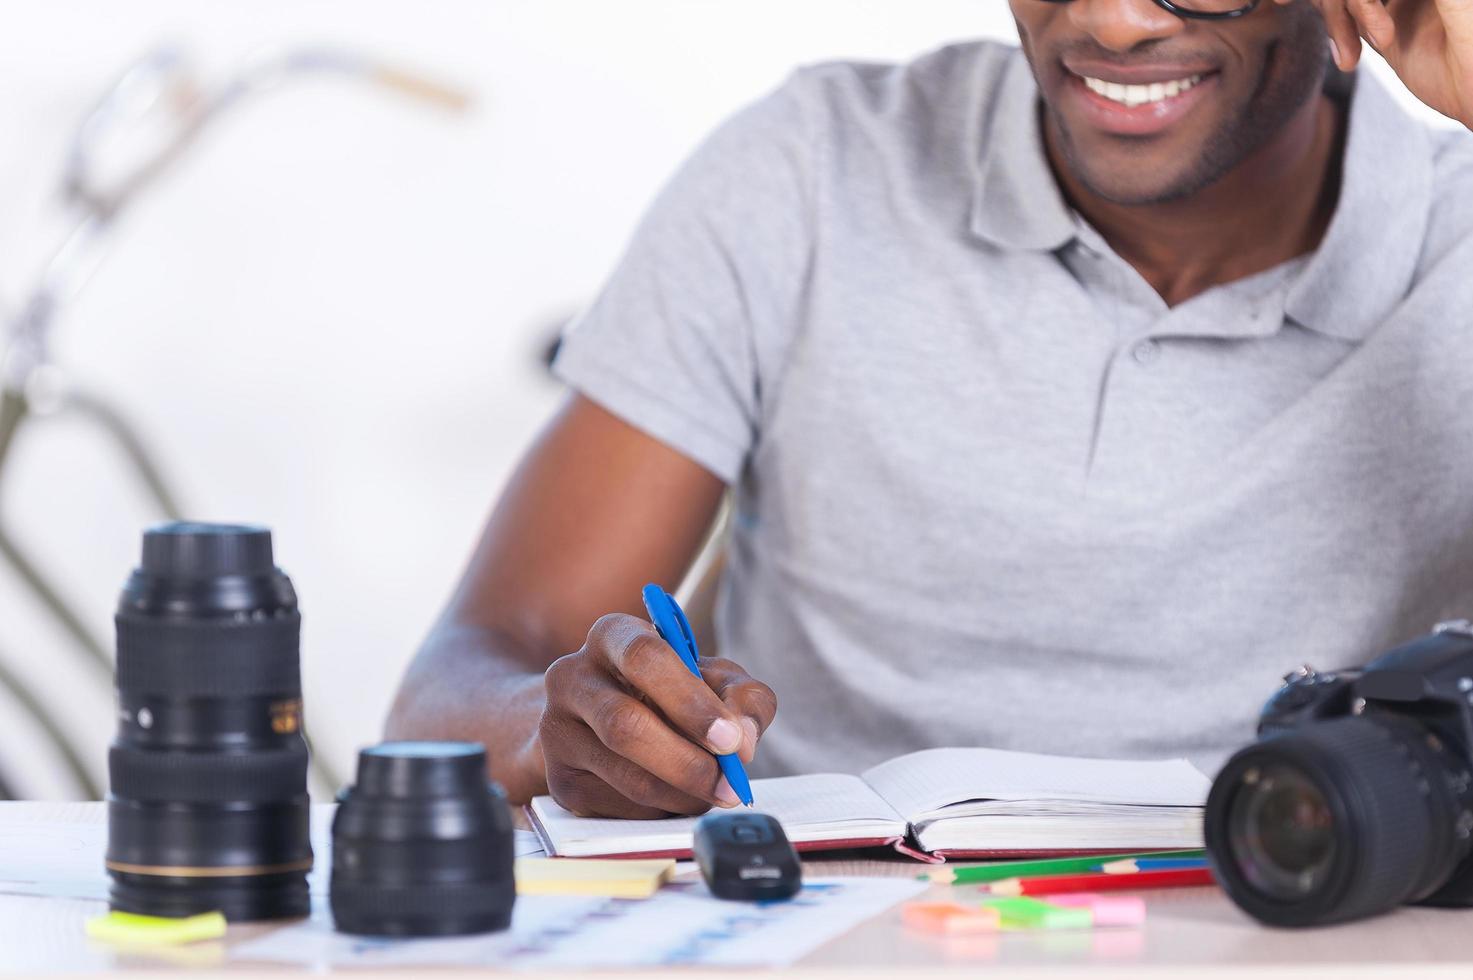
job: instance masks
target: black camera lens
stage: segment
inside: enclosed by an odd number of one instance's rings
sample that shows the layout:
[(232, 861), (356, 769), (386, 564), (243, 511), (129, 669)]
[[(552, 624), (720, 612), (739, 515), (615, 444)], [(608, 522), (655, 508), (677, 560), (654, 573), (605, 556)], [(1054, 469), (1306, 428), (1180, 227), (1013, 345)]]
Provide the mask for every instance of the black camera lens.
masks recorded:
[(390, 742), (360, 752), (356, 785), (342, 790), (332, 828), (333, 854), (329, 900), (337, 929), (353, 934), (403, 937), (463, 935), (503, 930), (509, 926), (515, 897), (513, 835), (510, 812), (500, 788), (486, 779), (486, 750), (474, 742)]
[(1298, 900), (1310, 894), (1325, 880), (1336, 854), (1335, 828), (1329, 802), (1303, 772), (1283, 764), (1270, 764), (1244, 774), (1251, 783), (1234, 797), (1228, 816), (1229, 838), (1234, 842), (1239, 868), (1256, 889), (1275, 900)]
[(124, 587), (116, 617), (118, 729), (109, 754), (108, 841), (106, 865), (112, 880), (111, 907), (121, 911), (164, 916), (182, 916), (217, 910), (233, 921), (305, 916), (310, 911), (306, 879), (313, 857), (309, 842), (308, 753), (303, 735), (299, 651), (300, 618), (292, 583), (274, 564), (270, 531), (252, 526), (175, 523), (154, 527), (144, 534), (141, 563)]
[(1218, 879), (1241, 908), (1267, 924), (1283, 926), (1321, 925), (1369, 916), (1427, 896), (1446, 883), (1466, 849), (1455, 837), (1456, 805), (1425, 732), (1396, 717), (1347, 716), (1269, 737), (1235, 755), (1215, 780), (1206, 808), (1207, 848)]

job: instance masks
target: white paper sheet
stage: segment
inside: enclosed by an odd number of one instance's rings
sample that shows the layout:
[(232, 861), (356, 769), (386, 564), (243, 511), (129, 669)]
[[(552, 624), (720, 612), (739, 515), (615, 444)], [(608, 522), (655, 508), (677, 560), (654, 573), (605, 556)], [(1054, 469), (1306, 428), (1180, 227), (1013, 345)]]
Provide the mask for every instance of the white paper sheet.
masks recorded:
[(350, 937), (333, 932), (325, 907), (319, 902), (312, 920), (283, 928), (230, 950), (231, 962), (287, 963), (320, 967), (425, 966), (491, 966), (520, 969), (646, 967), (668, 965), (764, 967), (786, 966), (890, 907), (927, 889), (924, 883), (906, 879), (840, 878), (808, 881), (802, 893), (791, 901), (753, 904), (712, 899), (703, 883), (669, 886), (645, 901), (534, 896), (518, 899), (510, 931), (492, 936), (431, 940), (387, 940)]

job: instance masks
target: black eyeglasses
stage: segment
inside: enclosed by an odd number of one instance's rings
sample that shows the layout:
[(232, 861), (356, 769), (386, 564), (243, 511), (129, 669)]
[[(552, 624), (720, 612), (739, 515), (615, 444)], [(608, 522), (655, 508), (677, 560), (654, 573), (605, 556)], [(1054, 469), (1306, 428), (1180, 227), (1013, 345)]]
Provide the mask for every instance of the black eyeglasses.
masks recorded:
[[(1205, 20), (1223, 20), (1241, 17), (1251, 12), (1259, 6), (1260, 0), (1153, 0), (1158, 6), (1182, 18)], [(1071, 0), (1042, 0), (1042, 2), (1059, 3), (1071, 2)]]

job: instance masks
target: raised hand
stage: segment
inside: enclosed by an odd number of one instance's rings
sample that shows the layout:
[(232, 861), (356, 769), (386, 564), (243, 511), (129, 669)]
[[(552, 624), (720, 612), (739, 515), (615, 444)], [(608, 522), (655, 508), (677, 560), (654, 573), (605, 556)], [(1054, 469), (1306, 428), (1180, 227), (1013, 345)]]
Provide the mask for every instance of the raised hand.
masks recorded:
[[(1303, 0), (1316, 6), (1328, 25), (1337, 65), (1348, 72), (1359, 61), (1362, 39), (1380, 53), (1411, 92), (1424, 103), (1473, 130), (1473, 0)], [(1282, 5), (1298, 0), (1275, 0)]]

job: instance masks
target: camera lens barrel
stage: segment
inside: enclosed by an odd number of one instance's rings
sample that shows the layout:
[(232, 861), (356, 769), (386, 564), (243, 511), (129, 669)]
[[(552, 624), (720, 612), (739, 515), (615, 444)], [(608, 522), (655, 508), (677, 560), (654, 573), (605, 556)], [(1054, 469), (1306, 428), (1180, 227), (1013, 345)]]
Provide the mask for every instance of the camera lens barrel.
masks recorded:
[(337, 929), (353, 934), (387, 936), (450, 936), (499, 931), (509, 927), (515, 896), (513, 834), (509, 809), (500, 788), (486, 779), (486, 752), (480, 744), (453, 742), (389, 742), (360, 752), (356, 785), (342, 790), (332, 829), (333, 851), (330, 891), (332, 913)]
[(1263, 923), (1281, 926), (1325, 925), (1380, 913), (1407, 902), (1421, 900), (1445, 884), (1467, 852), (1467, 844), (1455, 834), (1457, 803), (1444, 777), (1436, 741), (1404, 717), (1346, 716), (1270, 736), (1232, 756), (1213, 784), (1205, 813), (1207, 848), (1217, 878), (1238, 905)]
[(291, 581), (275, 566), (270, 531), (256, 526), (173, 523), (152, 528), (144, 534), (141, 563), (124, 586), (116, 617), (118, 730), (109, 752), (108, 843), (106, 865), (112, 879), (111, 906), (120, 911), (175, 917), (217, 910), (233, 921), (305, 916), (310, 911), (306, 876), (314, 860), (309, 842), (308, 751), (303, 735), (299, 650), (300, 615)]

